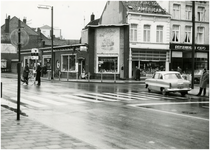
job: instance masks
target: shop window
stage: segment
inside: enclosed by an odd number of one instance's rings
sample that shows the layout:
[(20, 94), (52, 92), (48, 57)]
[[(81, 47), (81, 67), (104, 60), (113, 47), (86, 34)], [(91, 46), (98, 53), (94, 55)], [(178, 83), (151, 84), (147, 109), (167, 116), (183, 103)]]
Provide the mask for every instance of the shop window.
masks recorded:
[(48, 57), (43, 59), (44, 61), (44, 66), (46, 66), (47, 70), (51, 70), (51, 58)]
[(130, 29), (130, 40), (133, 42), (137, 42), (137, 24), (131, 24)]
[(150, 25), (144, 25), (144, 42), (150, 42)]
[(190, 26), (186, 26), (185, 29), (185, 43), (190, 43), (191, 41), (191, 27)]
[(172, 42), (179, 42), (179, 26), (177, 25), (173, 25), (172, 32)]
[(76, 62), (75, 55), (62, 55), (61, 58), (62, 63), (61, 68), (62, 71), (75, 71), (76, 66)]
[(200, 44), (204, 44), (204, 28), (202, 27), (198, 27), (197, 30), (197, 43)]
[(118, 71), (118, 57), (98, 57), (98, 72), (109, 73), (119, 72)]
[(180, 5), (178, 4), (173, 4), (173, 19), (180, 19)]
[(157, 30), (156, 33), (157, 31), (156, 36), (156, 42), (161, 43), (163, 42), (163, 26), (157, 26)]
[(186, 8), (186, 12), (185, 10), (186, 14), (186, 20), (191, 20), (192, 18), (192, 6), (188, 6), (187, 4)]

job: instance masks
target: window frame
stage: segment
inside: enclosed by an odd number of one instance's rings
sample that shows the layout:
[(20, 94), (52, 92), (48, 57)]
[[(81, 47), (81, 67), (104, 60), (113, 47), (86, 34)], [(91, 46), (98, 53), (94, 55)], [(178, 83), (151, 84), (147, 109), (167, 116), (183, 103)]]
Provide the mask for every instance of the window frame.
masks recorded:
[[(192, 20), (192, 6), (190, 5), (186, 5), (185, 13), (186, 17), (186, 20)], [(189, 8), (191, 9), (188, 9)]]
[[(204, 44), (204, 39), (205, 37), (204, 38), (205, 28), (200, 26), (199, 27), (197, 27), (197, 44)], [(200, 40), (199, 36), (200, 37), (199, 34), (202, 34), (201, 40)], [(202, 32), (200, 32), (201, 30), (200, 29), (202, 29)], [(203, 40), (201, 41), (201, 40)]]
[[(96, 69), (96, 73), (110, 74), (115, 74), (119, 73), (119, 56), (117, 55), (99, 55), (98, 54), (97, 59), (96, 66), (97, 64)], [(117, 59), (117, 63), (115, 67), (118, 69), (114, 72), (113, 71), (111, 72), (112, 71), (108, 72), (103, 72), (99, 71), (99, 64), (100, 66), (99, 62), (99, 58), (101, 58), (101, 57), (105, 58), (110, 57), (111, 58), (112, 57), (116, 57)]]
[[(151, 42), (151, 25), (149, 24), (144, 24), (143, 27), (143, 41), (146, 42)], [(146, 29), (148, 28), (144, 28), (148, 26), (150, 28)]]
[[(76, 61), (77, 57), (76, 59), (76, 54), (61, 54), (61, 71), (64, 72), (77, 72), (76, 65)], [(70, 60), (69, 56), (74, 56), (75, 60), (74, 58), (75, 62), (74, 60), (74, 67), (75, 69), (74, 70), (70, 70), (69, 66), (70, 68), (69, 63), (70, 65), (69, 60)], [(65, 70), (64, 71), (63, 64), (64, 64), (63, 61), (64, 61), (63, 56), (68, 56), (67, 68), (69, 69)]]
[[(192, 39), (192, 26), (185, 26), (185, 36), (184, 43), (191, 43)], [(188, 28), (186, 27), (190, 27), (190, 31), (186, 29)], [(187, 37), (187, 42), (186, 40)]]
[[(205, 21), (205, 7), (198, 6), (197, 11), (197, 21)], [(200, 7), (202, 10), (199, 10)]]
[[(132, 23), (130, 25), (130, 41), (133, 42), (137, 42), (137, 34), (138, 28), (138, 24)], [(133, 27), (134, 26), (136, 27)]]
[[(157, 25), (156, 28), (156, 42), (159, 43), (163, 43), (163, 32), (164, 26), (162, 25)], [(162, 27), (162, 30), (159, 30), (158, 27)]]
[[(180, 4), (176, 4), (175, 3), (173, 4), (173, 8), (172, 9), (173, 9), (173, 19), (180, 19)], [(178, 6), (177, 8), (175, 6)], [(177, 9), (178, 8), (178, 9)]]
[[(181, 42), (180, 41), (180, 25), (173, 25), (172, 28), (172, 42), (177, 43)], [(173, 42), (174, 34), (173, 33), (175, 32), (175, 36), (178, 40), (179, 41), (174, 40)], [(178, 27), (178, 30), (174, 29), (175, 26)], [(177, 35), (178, 33), (178, 37)]]

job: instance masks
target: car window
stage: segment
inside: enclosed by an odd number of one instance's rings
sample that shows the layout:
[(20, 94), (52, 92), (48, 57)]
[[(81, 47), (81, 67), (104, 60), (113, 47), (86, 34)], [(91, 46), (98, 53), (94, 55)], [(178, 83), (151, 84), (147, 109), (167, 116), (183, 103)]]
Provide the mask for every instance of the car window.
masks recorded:
[(169, 73), (171, 74), (166, 74), (164, 75), (164, 79), (182, 79), (181, 75), (178, 73)]
[(157, 73), (154, 75), (154, 79), (159, 79), (159, 73)]

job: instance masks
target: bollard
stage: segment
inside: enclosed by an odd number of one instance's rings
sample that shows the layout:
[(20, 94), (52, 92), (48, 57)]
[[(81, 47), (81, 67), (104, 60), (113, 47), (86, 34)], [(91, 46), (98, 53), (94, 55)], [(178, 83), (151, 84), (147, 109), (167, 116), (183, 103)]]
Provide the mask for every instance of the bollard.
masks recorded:
[(116, 83), (116, 73), (114, 73), (114, 83)]
[(67, 72), (67, 81), (69, 81), (69, 72)]
[(60, 82), (61, 71), (59, 69), (59, 80)]
[(2, 81), (1, 83), (1, 99), (2, 97)]
[(90, 72), (88, 72), (88, 82), (90, 82)]
[(101, 83), (102, 81), (102, 70), (101, 72)]

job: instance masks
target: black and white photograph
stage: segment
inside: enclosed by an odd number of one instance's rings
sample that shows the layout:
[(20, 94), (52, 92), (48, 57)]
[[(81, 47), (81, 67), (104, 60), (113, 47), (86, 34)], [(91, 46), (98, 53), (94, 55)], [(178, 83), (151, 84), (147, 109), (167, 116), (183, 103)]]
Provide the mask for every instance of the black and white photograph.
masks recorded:
[(89, 0), (1, 0), (1, 81), (1, 149), (209, 149), (209, 1), (192, 1), (186, 0), (179, 1), (165, 0), (149, 1)]

